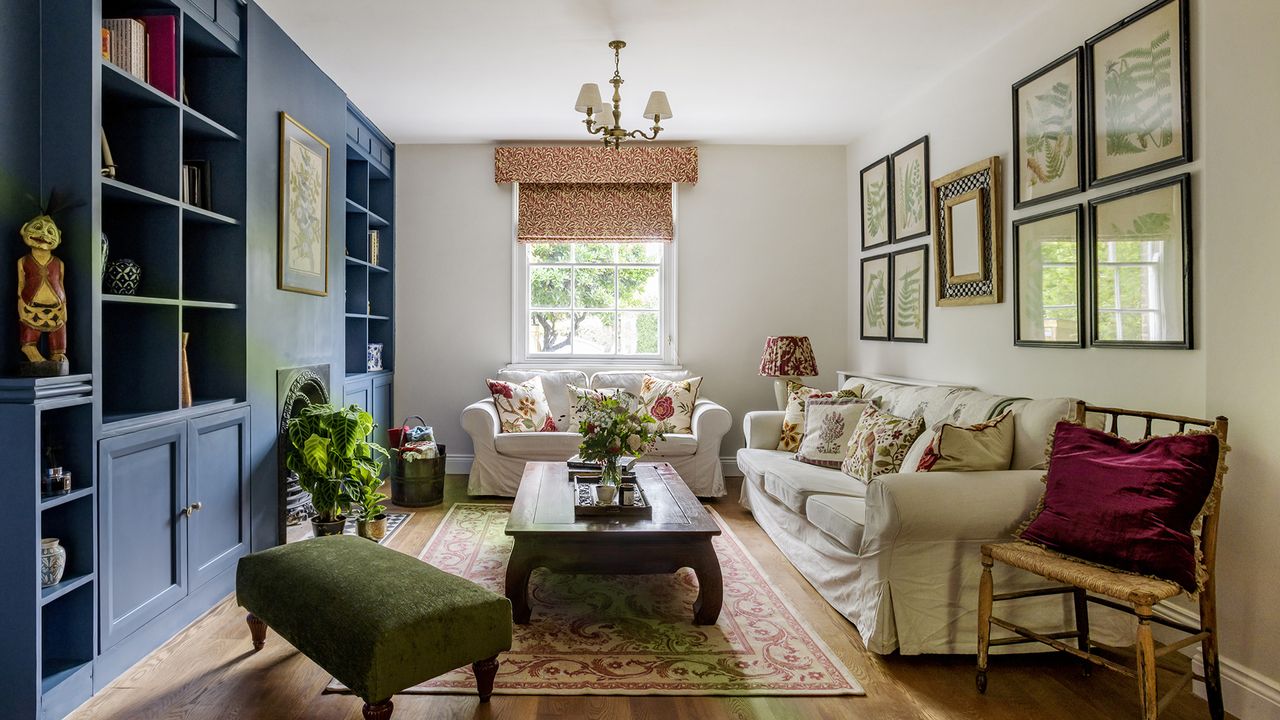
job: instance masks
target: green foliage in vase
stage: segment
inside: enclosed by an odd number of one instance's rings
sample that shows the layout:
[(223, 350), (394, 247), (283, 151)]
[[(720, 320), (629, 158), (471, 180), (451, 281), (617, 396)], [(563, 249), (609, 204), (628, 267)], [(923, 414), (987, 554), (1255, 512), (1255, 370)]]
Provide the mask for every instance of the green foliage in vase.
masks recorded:
[(353, 404), (345, 408), (327, 404), (313, 404), (289, 421), (287, 428), (289, 444), (286, 459), (286, 467), (297, 475), (302, 489), (309, 493), (319, 521), (328, 522), (335, 520), (344, 508), (352, 503), (363, 503), (365, 496), (364, 488), (377, 481), (382, 464), (389, 454), (381, 447), (366, 440), (374, 426), (372, 415)]
[[(578, 452), (583, 460), (604, 464), (608, 468), (616, 468), (617, 459), (624, 454), (639, 458), (651, 451), (670, 429), (669, 425), (659, 422), (645, 410), (640, 398), (629, 392), (622, 391), (610, 396), (586, 394), (575, 407), (575, 414), (580, 418), (578, 430), (582, 437)], [(606, 471), (603, 479), (612, 482), (618, 480), (615, 474)]]
[(887, 195), (885, 188), (885, 181), (870, 182), (867, 187), (866, 227), (868, 236), (875, 237), (881, 234), (887, 215), (886, 209)]
[(1172, 54), (1170, 30), (1157, 35), (1148, 45), (1133, 48), (1106, 64), (1104, 90), (1105, 150), (1108, 156), (1129, 155), (1144, 152), (1153, 147), (1166, 147), (1174, 142), (1173, 121)]
[(875, 327), (880, 327), (886, 325), (887, 306), (887, 292), (885, 271), (881, 270), (872, 273), (867, 280), (867, 286), (864, 291), (865, 301), (864, 311), (868, 325)]
[(1037, 95), (1024, 102), (1025, 123), (1026, 129), (1023, 138), (1026, 165), (1029, 172), (1028, 184), (1032, 186), (1060, 178), (1069, 166), (1068, 161), (1075, 155), (1075, 98), (1070, 86), (1064, 82), (1058, 82), (1051, 87), (1049, 92)]
[(897, 280), (896, 286), (895, 313), (896, 322), (898, 326), (922, 329), (922, 287), (921, 268), (916, 267), (902, 274)]
[(912, 227), (924, 222), (924, 183), (922, 165), (919, 159), (915, 158), (908, 165), (903, 175), (902, 204), (903, 222), (901, 223), (903, 227)]

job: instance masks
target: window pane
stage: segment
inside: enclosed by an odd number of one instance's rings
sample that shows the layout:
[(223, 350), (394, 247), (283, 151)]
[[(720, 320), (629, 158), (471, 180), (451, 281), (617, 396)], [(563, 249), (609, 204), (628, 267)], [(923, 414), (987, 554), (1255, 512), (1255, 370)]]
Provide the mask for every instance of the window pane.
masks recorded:
[(619, 314), (620, 325), (619, 340), (619, 353), (624, 354), (638, 354), (655, 355), (659, 353), (659, 325), (658, 312), (624, 312)]
[(663, 247), (663, 243), (627, 243), (619, 245), (619, 263), (643, 263), (656, 264), (661, 262), (661, 256)]
[(616, 315), (611, 312), (590, 312), (576, 314), (574, 349), (574, 354), (613, 354), (615, 350), (615, 333)]
[(1098, 304), (1100, 308), (1116, 308), (1116, 270), (1115, 266), (1101, 265), (1097, 269), (1097, 292)]
[(610, 264), (614, 263), (616, 244), (592, 243), (590, 244), (575, 244), (576, 250), (576, 262), (582, 264)]
[[(1125, 308), (1144, 309), (1152, 307), (1150, 303), (1148, 291), (1148, 268), (1142, 267), (1127, 266), (1118, 269), (1121, 290), (1120, 307)], [(1126, 336), (1131, 325), (1126, 322)]]
[(570, 303), (570, 287), (572, 270), (568, 268), (558, 268), (536, 267), (530, 270), (530, 302), (533, 307), (550, 307), (567, 308)]
[(535, 263), (566, 263), (570, 261), (572, 246), (566, 243), (533, 243), (528, 245), (529, 261)]
[(618, 295), (620, 308), (637, 309), (657, 309), (659, 305), (660, 285), (658, 268), (642, 268), (620, 267), (618, 271)]
[(566, 312), (532, 312), (530, 318), (528, 344), (529, 351), (535, 353), (558, 353), (567, 354), (572, 351), (570, 333), (570, 314)]
[(615, 298), (614, 269), (610, 268), (576, 268), (576, 286), (574, 308), (603, 308), (614, 309)]

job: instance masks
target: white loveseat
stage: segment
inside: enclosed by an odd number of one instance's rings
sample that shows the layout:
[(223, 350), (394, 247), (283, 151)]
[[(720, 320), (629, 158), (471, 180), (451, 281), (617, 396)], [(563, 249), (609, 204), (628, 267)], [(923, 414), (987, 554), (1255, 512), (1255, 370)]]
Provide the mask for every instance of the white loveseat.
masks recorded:
[[(968, 388), (886, 378), (842, 376), (844, 388), (863, 384), (864, 395), (886, 411), (902, 417), (924, 416), (927, 430), (942, 420), (963, 425), (984, 421), (1012, 409), (1016, 436), (1010, 471), (906, 473), (879, 476), (868, 486), (838, 471), (797, 462), (791, 453), (776, 450), (782, 424), (783, 412), (750, 412), (743, 418), (747, 447), (737, 452), (737, 464), (744, 474), (741, 500), (776, 545), (833, 607), (855, 624), (867, 647), (876, 653), (975, 653), (978, 586), (981, 571), (979, 547), (984, 543), (1006, 541), (1039, 502), (1047, 442), (1056, 422), (1066, 416), (1074, 401), (1068, 398), (1033, 400), (994, 395)], [(1001, 608), (1002, 617), (1049, 632), (1073, 629), (1070, 595), (1022, 600)], [(1043, 580), (997, 565), (995, 583), (1003, 592), (1044, 586)], [(1095, 617), (1091, 631), (1095, 640), (1120, 644), (1128, 634), (1118, 621)], [(998, 649), (1030, 649), (1023, 644)]]
[[(557, 425), (557, 432), (499, 433), (499, 415), (491, 397), (464, 408), (461, 419), (463, 427), (472, 438), (475, 455), (469, 478), (468, 491), (471, 495), (515, 496), (525, 465), (528, 461), (565, 461), (577, 453), (581, 435), (568, 426), (568, 413), (571, 405), (568, 384), (596, 389), (620, 388), (639, 395), (644, 375), (649, 374), (663, 379), (680, 380), (690, 376), (687, 372), (612, 371), (594, 373), (589, 382), (585, 373), (578, 371), (517, 371), (503, 369), (493, 379), (511, 382), (524, 382), (536, 376), (541, 377), (549, 407)], [(670, 463), (698, 497), (718, 497), (725, 494), (723, 471), (720, 462), (721, 440), (733, 424), (729, 412), (717, 403), (699, 396), (695, 404), (692, 420), (692, 434), (669, 434), (644, 459)]]

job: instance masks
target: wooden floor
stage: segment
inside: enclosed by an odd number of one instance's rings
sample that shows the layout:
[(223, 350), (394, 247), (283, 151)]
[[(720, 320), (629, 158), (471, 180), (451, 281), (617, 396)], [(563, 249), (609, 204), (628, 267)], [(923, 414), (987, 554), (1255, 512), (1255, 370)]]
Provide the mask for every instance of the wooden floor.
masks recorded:
[[(492, 719), (561, 718), (604, 720), (803, 719), (841, 720), (952, 719), (1082, 720), (1137, 717), (1136, 686), (1117, 674), (1100, 669), (1085, 679), (1076, 665), (1052, 655), (993, 658), (988, 694), (980, 696), (974, 688), (973, 656), (884, 657), (867, 652), (853, 626), (829, 606), (792, 567), (737, 502), (737, 481), (731, 481), (729, 495), (713, 504), (760, 563), (771, 580), (864, 685), (868, 696), (849, 698), (574, 697), (494, 696), (490, 704), (480, 705), (474, 696), (396, 696), (395, 717), (401, 720), (481, 718)], [(263, 651), (253, 654), (243, 613), (230, 598), (130, 670), (70, 717), (74, 720), (130, 719), (207, 720), (359, 720), (361, 701), (349, 696), (320, 694), (330, 677), (272, 632)], [(450, 504), (467, 500), (463, 476), (449, 476), (444, 506), (419, 510), (390, 544), (398, 550), (419, 553)], [(1206, 703), (1184, 691), (1161, 717), (1171, 720), (1207, 719)]]

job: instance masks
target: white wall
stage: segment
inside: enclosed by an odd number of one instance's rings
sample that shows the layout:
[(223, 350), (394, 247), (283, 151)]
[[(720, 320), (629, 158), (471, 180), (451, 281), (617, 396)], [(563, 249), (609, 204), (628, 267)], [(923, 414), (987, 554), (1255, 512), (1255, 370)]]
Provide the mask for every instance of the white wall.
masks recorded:
[[(739, 419), (748, 410), (773, 407), (772, 380), (756, 375), (764, 337), (773, 334), (806, 334), (812, 338), (824, 385), (835, 385), (835, 371), (842, 369), (846, 344), (845, 148), (841, 147), (703, 146), (700, 151), (700, 183), (679, 186), (677, 251), (679, 360), (684, 367), (705, 377), (702, 393), (728, 407), (736, 420), (720, 454), (730, 456), (742, 443)], [(483, 378), (510, 361), (511, 309), (511, 188), (493, 183), (493, 145), (401, 145), (397, 147), (398, 275), (396, 411), (423, 414), (454, 457), (472, 454), (471, 443), (458, 422), (462, 408), (484, 395)]]
[[(1280, 660), (1273, 643), (1280, 634), (1280, 616), (1268, 591), (1280, 584), (1280, 566), (1270, 556), (1280, 543), (1275, 516), (1280, 509), (1280, 456), (1265, 434), (1280, 387), (1276, 374), (1278, 316), (1266, 293), (1276, 285), (1271, 276), (1280, 265), (1280, 215), (1273, 194), (1280, 181), (1279, 154), (1268, 136), (1280, 111), (1280, 92), (1272, 74), (1280, 61), (1273, 35), (1280, 18), (1280, 3), (1222, 0), (1191, 2), (1194, 163), (1012, 214), (1010, 85), (1141, 6), (1147, 0), (1059, 0), (977, 56), (886, 112), (879, 129), (848, 147), (850, 306), (848, 364), (863, 371), (966, 382), (990, 391), (1031, 396), (1072, 395), (1100, 403), (1198, 415), (1229, 415), (1233, 450), (1225, 493), (1219, 556), (1220, 649), (1227, 661), (1228, 709), (1244, 718), (1280, 716)], [(1192, 174), (1195, 351), (1014, 348), (1009, 217), (1026, 216), (1187, 171)], [(859, 332), (860, 201), (857, 175), (861, 168), (926, 133), (930, 136), (933, 178), (989, 156), (1001, 155), (1005, 177), (1005, 303), (967, 308), (930, 308), (928, 345), (860, 341)]]

